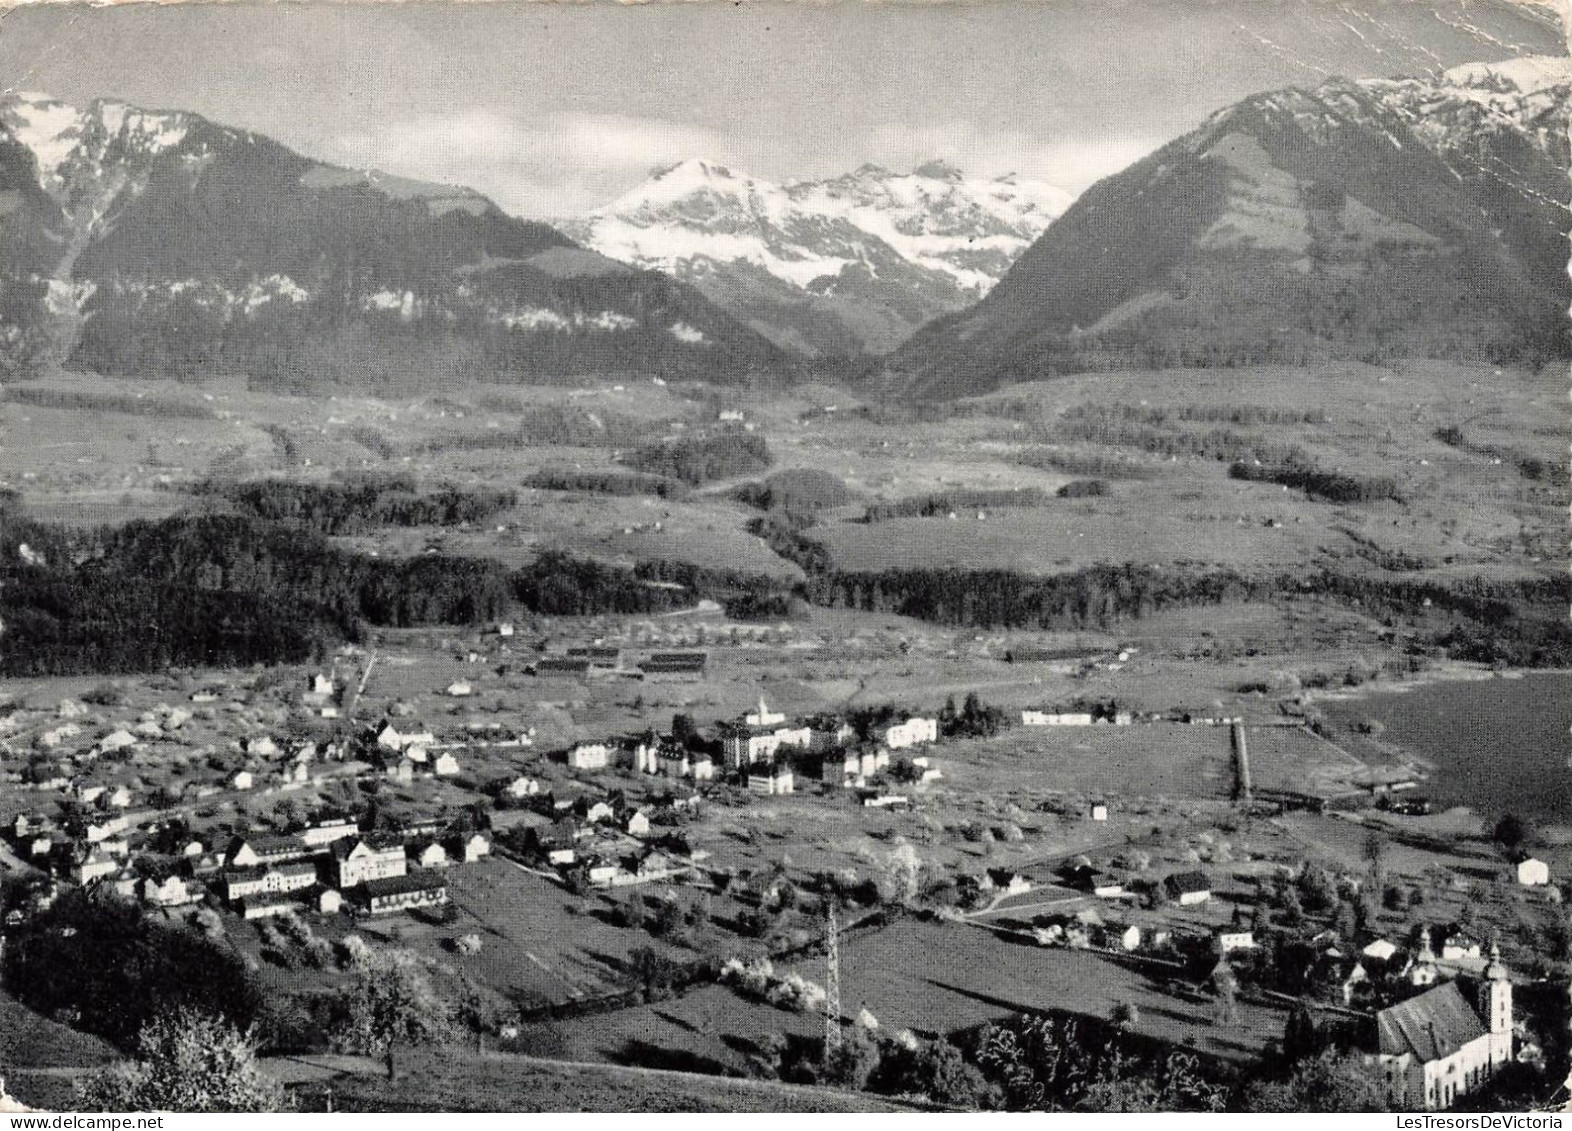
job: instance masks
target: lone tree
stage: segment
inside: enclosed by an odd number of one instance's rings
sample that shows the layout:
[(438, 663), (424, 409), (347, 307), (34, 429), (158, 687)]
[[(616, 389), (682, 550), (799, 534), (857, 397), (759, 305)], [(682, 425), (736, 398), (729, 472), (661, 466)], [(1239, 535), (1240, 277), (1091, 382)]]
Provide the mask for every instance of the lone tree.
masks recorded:
[(135, 1059), (120, 1062), (79, 1082), (78, 1093), (89, 1110), (108, 1111), (239, 1112), (273, 1113), (287, 1109), (287, 1097), (281, 1084), (260, 1069), (251, 1039), (222, 1019), (184, 1007), (149, 1022), (139, 1033)]
[(1493, 839), (1509, 852), (1516, 851), (1529, 837), (1530, 831), (1526, 823), (1514, 813), (1506, 813), (1499, 820), (1493, 829)]
[(448, 1005), (437, 993), (416, 957), (405, 950), (377, 955), (340, 995), (337, 1003), (340, 1022), (333, 1037), (334, 1045), (341, 1051), (380, 1056), (384, 1060), (389, 1081), (396, 1078), (395, 1047), (401, 1043), (413, 1046), (438, 1042), (448, 1034), (451, 1019)]

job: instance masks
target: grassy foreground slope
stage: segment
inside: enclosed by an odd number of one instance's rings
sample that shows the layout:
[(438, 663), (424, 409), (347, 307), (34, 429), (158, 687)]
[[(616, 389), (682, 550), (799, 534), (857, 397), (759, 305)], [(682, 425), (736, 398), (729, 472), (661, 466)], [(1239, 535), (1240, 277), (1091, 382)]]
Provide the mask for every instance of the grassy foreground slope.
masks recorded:
[(339, 1110), (433, 1111), (850, 1112), (883, 1112), (913, 1110), (912, 1105), (903, 1105), (868, 1095), (777, 1083), (637, 1068), (532, 1059), (504, 1054), (481, 1054), (444, 1051), (405, 1057), (397, 1081), (374, 1077), (350, 1077), (334, 1083), (334, 1105)]

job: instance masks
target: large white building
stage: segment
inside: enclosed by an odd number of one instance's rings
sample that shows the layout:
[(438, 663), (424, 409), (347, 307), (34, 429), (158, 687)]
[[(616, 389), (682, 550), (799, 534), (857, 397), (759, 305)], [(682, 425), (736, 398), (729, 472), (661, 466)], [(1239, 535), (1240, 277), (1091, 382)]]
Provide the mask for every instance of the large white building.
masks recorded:
[(883, 743), (892, 750), (907, 748), (917, 745), (936, 742), (938, 737), (938, 724), (936, 718), (912, 717), (900, 723), (891, 725), (884, 729)]
[(1513, 990), (1496, 948), (1492, 947), (1490, 962), (1471, 994), (1456, 980), (1441, 983), (1412, 998), (1381, 1011), (1377, 1014), (1378, 1048), (1373, 1057), (1382, 1068), (1389, 1091), (1398, 1108), (1437, 1110), (1450, 1107), (1460, 1098), (1480, 1089), (1513, 1058)]
[(731, 725), (721, 734), (726, 765), (732, 769), (775, 760), (778, 750), (784, 747), (806, 748), (811, 740), (810, 728), (781, 725), (767, 728), (744, 725)]

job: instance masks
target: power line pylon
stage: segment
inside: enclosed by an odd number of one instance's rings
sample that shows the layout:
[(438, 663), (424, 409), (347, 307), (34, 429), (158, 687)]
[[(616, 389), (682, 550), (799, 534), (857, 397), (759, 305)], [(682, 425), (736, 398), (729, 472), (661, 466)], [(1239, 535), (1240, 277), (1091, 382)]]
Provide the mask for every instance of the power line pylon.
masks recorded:
[(840, 1049), (842, 1041), (840, 975), (838, 936), (838, 921), (833, 905), (828, 909), (827, 952), (827, 977), (825, 1007), (825, 1053), (826, 1059)]

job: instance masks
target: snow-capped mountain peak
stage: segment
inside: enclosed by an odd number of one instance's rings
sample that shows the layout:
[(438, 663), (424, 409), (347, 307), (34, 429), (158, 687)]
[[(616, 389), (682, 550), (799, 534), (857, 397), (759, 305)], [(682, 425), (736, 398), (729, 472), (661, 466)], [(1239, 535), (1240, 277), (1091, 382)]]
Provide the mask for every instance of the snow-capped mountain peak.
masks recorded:
[[(762, 290), (778, 290), (772, 300), (800, 306), (810, 294), (833, 306), (856, 305), (851, 348), (886, 348), (928, 317), (959, 307), (986, 294), (1018, 254), (1072, 201), (1072, 195), (1050, 184), (1011, 175), (991, 180), (970, 178), (951, 163), (936, 159), (902, 174), (871, 163), (831, 179), (772, 182), (700, 157), (664, 169), (610, 204), (563, 227), (606, 256), (688, 277), (723, 305), (743, 292), (738, 312), (766, 325), (771, 316), (760, 308)], [(843, 318), (830, 332), (842, 350), (848, 330)]]

